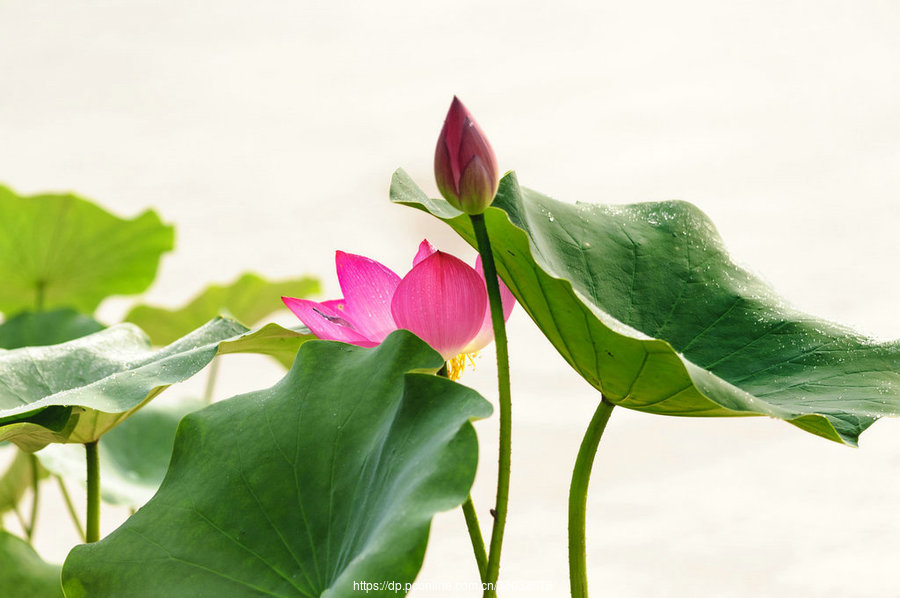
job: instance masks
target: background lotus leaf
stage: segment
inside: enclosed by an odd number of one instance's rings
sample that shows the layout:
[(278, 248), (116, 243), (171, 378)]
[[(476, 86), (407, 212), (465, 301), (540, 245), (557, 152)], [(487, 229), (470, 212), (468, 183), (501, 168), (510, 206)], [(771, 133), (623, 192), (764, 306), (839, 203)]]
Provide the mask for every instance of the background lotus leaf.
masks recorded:
[(29, 346), (42, 346), (56, 344), (82, 337), (102, 330), (104, 326), (89, 316), (81, 314), (71, 309), (66, 308), (47, 312), (22, 312), (0, 324), (0, 349), (13, 349)]
[(19, 196), (7, 188), (0, 186), (0, 284), (0, 313), (15, 314), (29, 309), (46, 310), (68, 306), (84, 313), (92, 313), (104, 297), (116, 294), (137, 294), (147, 289), (155, 277), (161, 255), (174, 247), (174, 228), (162, 223), (154, 211), (147, 211), (131, 220), (119, 218), (87, 200), (73, 195), (46, 194), (27, 197)]
[(228, 316), (248, 326), (252, 326), (271, 313), (284, 309), (281, 296), (304, 297), (320, 292), (319, 280), (307, 277), (278, 281), (269, 281), (253, 273), (245, 273), (229, 285), (210, 285), (183, 307), (175, 310), (144, 305), (135, 306), (124, 319), (136, 324), (147, 333), (154, 345), (164, 345), (172, 342), (216, 316)]
[[(101, 492), (103, 500), (109, 503), (126, 505), (136, 509), (146, 503), (158, 489), (164, 477), (169, 464), (177, 425), (184, 415), (203, 408), (208, 404), (200, 399), (171, 400), (167, 397), (156, 400), (145, 406), (104, 435), (98, 448), (101, 472)], [(35, 454), (42, 465), (54, 474), (86, 484), (85, 452), (83, 446), (72, 444), (51, 444)]]

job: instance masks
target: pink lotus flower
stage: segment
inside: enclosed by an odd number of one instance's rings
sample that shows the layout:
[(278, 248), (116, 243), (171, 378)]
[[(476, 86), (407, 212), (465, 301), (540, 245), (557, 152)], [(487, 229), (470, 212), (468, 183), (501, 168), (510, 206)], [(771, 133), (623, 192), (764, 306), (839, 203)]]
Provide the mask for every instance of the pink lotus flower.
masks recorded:
[[(417, 335), (443, 356), (446, 361), (459, 363), (463, 356), (476, 352), (491, 342), (493, 336), (485, 279), (479, 258), (474, 269), (452, 255), (437, 250), (425, 239), (420, 245), (411, 270), (402, 278), (380, 263), (369, 258), (340, 251), (336, 252), (336, 267), (343, 298), (319, 303), (297, 298), (281, 297), (286, 306), (320, 339), (335, 340), (366, 347), (375, 346), (396, 329), (406, 329)], [(516, 301), (507, 287), (500, 281), (504, 318), (508, 318)]]
[(439, 190), (446, 200), (456, 208), (468, 214), (482, 214), (492, 202), (498, 188), (499, 178), (498, 166), (496, 157), (486, 137), (472, 116), (459, 99), (454, 96), (437, 143), (434, 166), (436, 180)]

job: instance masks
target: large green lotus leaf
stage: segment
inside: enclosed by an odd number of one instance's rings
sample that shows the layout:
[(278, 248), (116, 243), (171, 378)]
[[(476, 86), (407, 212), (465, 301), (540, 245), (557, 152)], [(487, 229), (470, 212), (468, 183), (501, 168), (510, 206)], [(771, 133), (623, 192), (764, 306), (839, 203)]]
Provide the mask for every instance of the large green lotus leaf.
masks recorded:
[[(117, 530), (96, 544), (75, 547), (63, 567), (63, 582), (68, 598), (99, 596), (159, 597), (322, 596), (336, 598), (362, 595), (353, 582), (377, 580), (412, 582), (421, 565), (432, 516), (463, 502), (473, 480), (477, 461), (477, 440), (469, 420), (490, 415), (490, 405), (472, 390), (430, 373), (443, 365), (439, 355), (407, 331), (395, 331), (377, 348), (363, 348), (327, 341), (304, 343), (289, 374), (272, 388), (235, 397), (185, 417), (179, 427), (170, 469), (157, 495)], [(401, 593), (381, 588), (367, 593), (372, 596), (397, 596)]]
[(92, 313), (104, 297), (116, 294), (137, 294), (147, 289), (155, 277), (161, 254), (173, 248), (174, 228), (163, 224), (153, 211), (147, 211), (131, 220), (118, 218), (85, 199), (72, 195), (43, 195), (23, 197), (0, 185), (0, 284), (0, 312), (11, 314), (37, 307), (44, 309), (71, 307), (85, 313)]
[(306, 342), (316, 338), (307, 328), (300, 326), (295, 329), (291, 328), (285, 328), (277, 324), (270, 323), (257, 330), (248, 333), (236, 339), (224, 342), (220, 345), (219, 354), (240, 353), (251, 353), (264, 354), (273, 357), (286, 367), (290, 368), (301, 345)]
[[(176, 428), (182, 417), (207, 405), (205, 401), (198, 399), (184, 399), (172, 401), (167, 398), (153, 401), (108, 432), (99, 444), (100, 477), (102, 498), (107, 502), (137, 508), (146, 503), (158, 489), (164, 477), (171, 457)], [(85, 454), (83, 446), (72, 444), (51, 444), (35, 454), (43, 466), (52, 473), (86, 484)]]
[(144, 305), (138, 305), (129, 312), (125, 320), (136, 324), (146, 332), (154, 344), (161, 345), (170, 343), (214, 317), (221, 315), (229, 316), (249, 326), (254, 324), (273, 312), (284, 308), (281, 296), (304, 297), (321, 291), (318, 280), (308, 277), (279, 281), (269, 281), (253, 273), (245, 273), (229, 285), (210, 285), (186, 305), (176, 310)]
[(0, 588), (0, 596), (12, 598), (16, 597), (29, 598), (63, 598), (63, 591), (60, 579), (60, 566), (45, 563), (27, 542), (7, 532), (0, 530)]
[(24, 312), (19, 314), (0, 324), (0, 349), (13, 349), (29, 346), (41, 346), (57, 344), (85, 336), (101, 330), (105, 327), (89, 316), (81, 314), (71, 309), (60, 309), (55, 311), (34, 313)]
[[(900, 342), (878, 343), (832, 323), (798, 312), (775, 294), (764, 282), (732, 261), (709, 218), (690, 203), (675, 201), (613, 206), (562, 203), (518, 185), (515, 175), (509, 173), (502, 181), (495, 201), (485, 214), (499, 272), (520, 303), (572, 367), (613, 402), (632, 409), (667, 415), (704, 416), (768, 415), (829, 439), (855, 445), (860, 434), (879, 417), (900, 414)], [(417, 207), (449, 223), (468, 243), (476, 244), (469, 219), (442, 200), (428, 199), (403, 171), (396, 172), (390, 191), (393, 201)]]
[(52, 442), (86, 443), (96, 440), (172, 384), (189, 378), (209, 363), (217, 353), (220, 342), (245, 333), (247, 329), (234, 321), (218, 318), (162, 349), (154, 351), (145, 335), (133, 324), (121, 324), (79, 339), (46, 347), (26, 347), (0, 353), (0, 440), (10, 440), (24, 450), (35, 451)]

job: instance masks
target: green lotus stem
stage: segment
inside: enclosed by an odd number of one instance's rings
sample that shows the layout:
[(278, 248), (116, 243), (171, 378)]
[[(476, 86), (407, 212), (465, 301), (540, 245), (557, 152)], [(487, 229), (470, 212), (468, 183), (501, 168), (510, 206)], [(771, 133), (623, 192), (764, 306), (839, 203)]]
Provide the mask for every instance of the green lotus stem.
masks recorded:
[(470, 494), (462, 506), (474, 553), (482, 582), (485, 581), (487, 570), (488, 559), (482, 534), (476, 511)]
[(27, 532), (27, 524), (18, 507), (18, 505), (14, 505), (13, 510), (20, 525), (23, 531)]
[(214, 357), (211, 364), (210, 364), (207, 381), (204, 393), (204, 401), (208, 404), (212, 403), (214, 389), (216, 384), (219, 366), (219, 361), (218, 357)]
[(487, 598), (496, 596), (496, 583), (499, 576), (500, 560), (508, 506), (511, 460), (511, 395), (508, 351), (505, 324), (497, 273), (483, 213), (470, 216), (483, 266), (489, 301), (495, 342), (497, 359), (500, 419), (497, 493), (486, 575), (483, 581), (485, 590), (483, 596)]
[[(461, 507), (463, 511), (474, 554), (479, 571), (480, 579), (484, 582), (488, 558), (481, 530), (472, 498), (470, 493)], [(449, 377), (449, 369), (446, 362), (437, 373), (438, 376)]]
[(32, 476), (32, 484), (33, 492), (30, 518), (30, 522), (25, 531), (27, 539), (31, 541), (33, 536), (38, 515), (39, 503), (39, 490), (40, 480), (38, 459), (33, 453), (29, 453), (29, 460)]
[(587, 598), (586, 544), (585, 539), (587, 495), (592, 467), (599, 444), (614, 405), (604, 397), (602, 397), (584, 436), (577, 455), (569, 491), (568, 534), (569, 566), (571, 598)]
[(87, 467), (87, 509), (86, 532), (85, 538), (87, 543), (97, 542), (100, 538), (100, 471), (99, 462), (98, 441), (85, 443)]
[(86, 537), (85, 532), (64, 482), (61, 476), (55, 474), (54, 477), (57, 481), (61, 494), (67, 507), (67, 509), (72, 520), (82, 541), (86, 541)]

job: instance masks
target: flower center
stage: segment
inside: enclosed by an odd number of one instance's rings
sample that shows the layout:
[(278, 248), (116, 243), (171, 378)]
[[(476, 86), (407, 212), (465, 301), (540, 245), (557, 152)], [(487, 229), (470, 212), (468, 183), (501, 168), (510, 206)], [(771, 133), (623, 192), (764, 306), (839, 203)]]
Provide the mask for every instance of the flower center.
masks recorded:
[(458, 380), (464, 371), (466, 366), (467, 357), (473, 369), (475, 369), (476, 365), (474, 358), (478, 356), (478, 352), (467, 353), (462, 353), (459, 354), (447, 362), (447, 368), (448, 378), (454, 381)]

